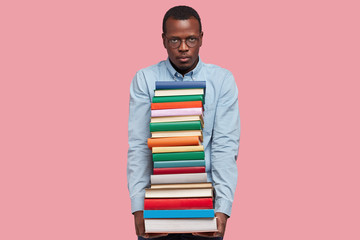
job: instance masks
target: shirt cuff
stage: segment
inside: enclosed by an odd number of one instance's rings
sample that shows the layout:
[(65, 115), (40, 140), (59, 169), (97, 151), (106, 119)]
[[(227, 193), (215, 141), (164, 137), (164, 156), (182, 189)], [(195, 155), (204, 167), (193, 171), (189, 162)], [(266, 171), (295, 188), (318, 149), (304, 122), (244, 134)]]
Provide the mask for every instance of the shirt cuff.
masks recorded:
[(228, 200), (224, 199), (217, 199), (219, 200), (215, 200), (215, 212), (220, 212), (225, 214), (229, 216), (230, 218), (232, 207), (232, 202)]
[(137, 211), (143, 211), (144, 209), (144, 197), (136, 197), (131, 199), (131, 212), (133, 213)]

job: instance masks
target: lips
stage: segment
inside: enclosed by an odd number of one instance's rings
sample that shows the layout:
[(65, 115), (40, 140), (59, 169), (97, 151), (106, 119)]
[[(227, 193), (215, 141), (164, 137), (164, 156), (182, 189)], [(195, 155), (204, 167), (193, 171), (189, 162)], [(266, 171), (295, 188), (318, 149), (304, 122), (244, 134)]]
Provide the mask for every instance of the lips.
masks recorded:
[(190, 60), (190, 57), (185, 56), (181, 56), (176, 58), (181, 62), (186, 62)]

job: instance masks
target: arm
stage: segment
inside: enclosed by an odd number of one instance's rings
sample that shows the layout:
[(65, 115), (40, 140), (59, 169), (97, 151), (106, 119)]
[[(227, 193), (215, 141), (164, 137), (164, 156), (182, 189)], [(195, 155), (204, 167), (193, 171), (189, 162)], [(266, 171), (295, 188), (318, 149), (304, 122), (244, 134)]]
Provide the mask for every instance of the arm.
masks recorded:
[(224, 81), (220, 91), (219, 101), (216, 107), (211, 148), (211, 170), (215, 191), (215, 211), (223, 213), (230, 217), (231, 214), (232, 204), (234, 197), (235, 190), (237, 182), (237, 167), (236, 163), (238, 152), (240, 133), (240, 120), (238, 104), (238, 90), (234, 78), (230, 72), (228, 76)]
[(148, 89), (142, 72), (137, 72), (131, 84), (130, 89), (129, 117), (128, 122), (128, 142), (129, 146), (128, 150), (127, 169), (128, 190), (129, 190), (131, 202), (131, 212), (142, 211), (144, 207), (145, 188), (150, 186), (150, 176), (152, 171), (151, 152), (147, 145), (147, 140), (150, 136), (149, 126), (150, 118), (150, 105), (151, 103)]
[(238, 90), (234, 78), (230, 72), (222, 85), (218, 102), (216, 108), (214, 123), (211, 146), (211, 171), (215, 193), (215, 209), (218, 227), (218, 232), (214, 233), (197, 233), (195, 234), (201, 236), (214, 237), (223, 236), (225, 232), (226, 222), (231, 213), (233, 199), (237, 182), (237, 168), (236, 161), (238, 152), (240, 133), (240, 121), (238, 103)]
[(129, 117), (128, 126), (128, 141), (129, 147), (128, 152), (127, 169), (128, 189), (130, 194), (131, 204), (131, 211), (134, 215), (134, 219), (136, 234), (145, 238), (165, 236), (168, 234), (145, 234), (145, 228), (143, 214), (144, 204), (145, 188), (150, 186), (150, 176), (152, 173), (152, 163), (151, 152), (147, 145), (147, 140), (150, 136), (149, 125), (151, 112), (150, 111), (151, 101), (148, 88), (145, 81), (145, 76), (139, 71), (135, 76), (131, 84), (130, 89)]

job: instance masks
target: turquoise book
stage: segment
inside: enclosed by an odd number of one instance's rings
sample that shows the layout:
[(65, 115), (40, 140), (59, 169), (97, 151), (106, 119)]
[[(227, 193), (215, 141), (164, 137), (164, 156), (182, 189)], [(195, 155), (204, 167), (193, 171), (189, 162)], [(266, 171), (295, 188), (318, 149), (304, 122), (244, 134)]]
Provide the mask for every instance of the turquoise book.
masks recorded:
[(184, 210), (144, 210), (143, 213), (144, 219), (157, 218), (155, 219), (170, 218), (212, 218), (215, 216), (214, 209), (188, 209)]
[(194, 167), (205, 166), (205, 160), (187, 160), (181, 161), (183, 160), (180, 160), (176, 161), (158, 161), (154, 162), (154, 168), (165, 168), (182, 167)]
[(205, 158), (204, 151), (200, 151), (198, 152), (180, 152), (162, 153), (154, 153), (153, 156), (153, 161), (163, 161), (182, 160), (204, 160)]

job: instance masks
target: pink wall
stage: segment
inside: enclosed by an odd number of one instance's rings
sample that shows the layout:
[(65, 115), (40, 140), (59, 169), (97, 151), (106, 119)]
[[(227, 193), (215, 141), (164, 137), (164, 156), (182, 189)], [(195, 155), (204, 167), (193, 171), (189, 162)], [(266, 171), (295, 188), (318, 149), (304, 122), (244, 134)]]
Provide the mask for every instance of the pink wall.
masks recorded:
[(130, 1), (125, 4), (120, 1), (1, 1), (0, 6), (0, 142), (0, 239), (8, 240), (13, 239), (59, 240), (68, 239), (136, 239), (126, 184), (127, 120), (130, 82), (136, 71), (166, 58), (166, 52), (161, 43), (161, 21), (166, 9), (183, 2), (196, 8), (203, 20), (204, 40), (201, 55), (203, 62), (217, 64), (232, 71), (238, 84), (242, 131), (239, 161), (239, 179), (232, 216), (228, 223), (226, 238), (247, 240), (360, 239), (359, 152), (360, 133), (359, 94), (360, 67), (359, 1), (308, 1), (168, 1)]

